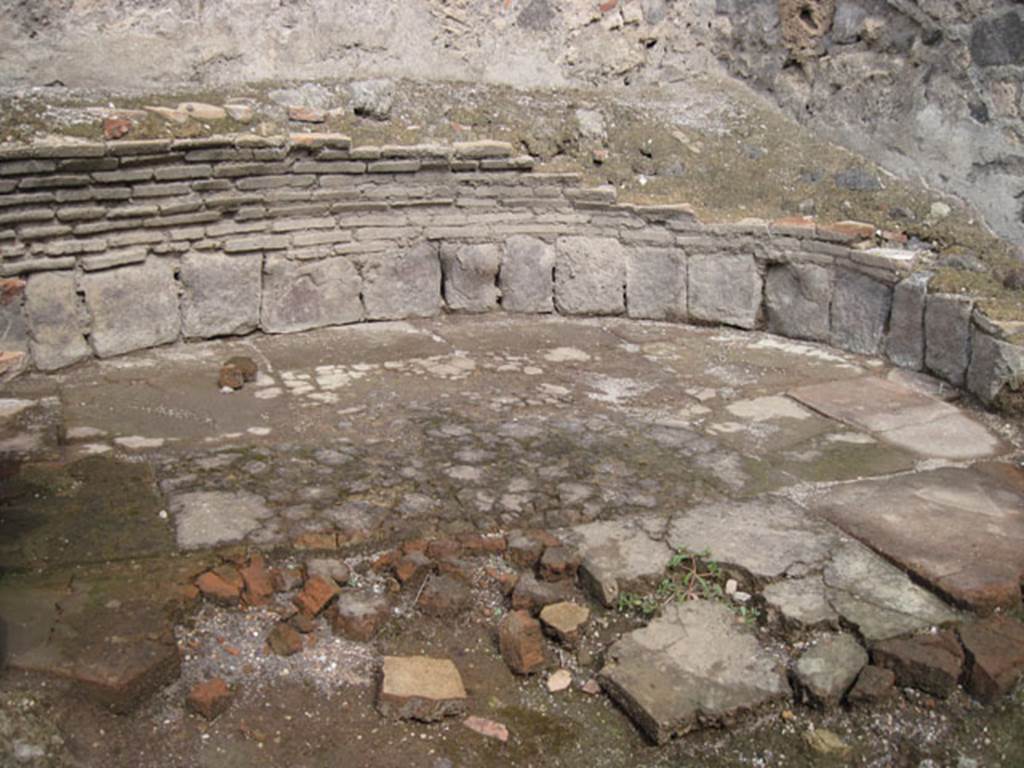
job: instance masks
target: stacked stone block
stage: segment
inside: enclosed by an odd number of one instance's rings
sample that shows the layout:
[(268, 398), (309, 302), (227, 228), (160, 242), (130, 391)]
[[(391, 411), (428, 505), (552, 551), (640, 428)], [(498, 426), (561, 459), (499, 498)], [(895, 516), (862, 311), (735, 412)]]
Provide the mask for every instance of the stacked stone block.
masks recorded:
[(916, 272), (917, 253), (901, 250), (853, 247), (874, 229), (851, 221), (825, 227), (807, 218), (704, 225), (683, 205), (642, 206), (619, 203), (613, 187), (582, 188), (576, 174), (533, 172), (533, 161), (503, 142), (352, 147), (349, 138), (335, 134), (299, 134), (286, 139), (246, 135), (196, 139), (0, 147), (0, 279), (16, 285), (0, 306), (3, 348), (24, 349), (40, 370), (57, 370), (93, 356), (106, 357), (177, 341), (262, 332), (285, 333), (364, 321), (430, 317), (446, 312), (560, 313), (573, 316), (620, 315), (638, 319), (721, 324), (830, 344), (855, 353), (886, 355), (897, 366), (930, 371), (992, 403), (1007, 388), (1022, 388), (1022, 351), (966, 297), (928, 295), (928, 273)]

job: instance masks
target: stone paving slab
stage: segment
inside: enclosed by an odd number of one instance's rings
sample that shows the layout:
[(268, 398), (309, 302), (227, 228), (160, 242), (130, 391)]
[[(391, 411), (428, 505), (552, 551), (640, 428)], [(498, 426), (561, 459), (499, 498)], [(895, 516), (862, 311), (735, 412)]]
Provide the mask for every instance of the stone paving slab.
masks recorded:
[(789, 390), (789, 395), (810, 408), (840, 421), (878, 434), (882, 439), (922, 455), (947, 459), (975, 459), (991, 457), (1006, 452), (1006, 446), (985, 427), (953, 406), (900, 383), (872, 376), (862, 378), (799, 387)]
[(1020, 604), (1020, 587), (1024, 569), (1024, 473), (1009, 465), (990, 465), (972, 469), (947, 468), (837, 486), (822, 493), (809, 507), (914, 575), (917, 579), (965, 606), (984, 611)]
[(741, 624), (727, 606), (708, 600), (669, 605), (662, 616), (643, 628), (628, 634), (609, 648), (600, 677), (601, 684), (651, 741), (661, 744), (692, 729), (698, 724), (725, 723), (748, 711), (773, 700), (789, 696), (790, 690), (783, 667), (774, 656), (761, 647), (753, 633)]

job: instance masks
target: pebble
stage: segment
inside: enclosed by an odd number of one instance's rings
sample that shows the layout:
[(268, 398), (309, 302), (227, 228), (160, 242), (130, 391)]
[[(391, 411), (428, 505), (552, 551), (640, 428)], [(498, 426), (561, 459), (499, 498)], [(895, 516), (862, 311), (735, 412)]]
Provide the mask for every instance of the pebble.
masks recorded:
[(555, 693), (563, 691), (569, 688), (572, 682), (572, 675), (570, 671), (565, 669), (559, 669), (549, 676), (547, 682), (547, 688), (550, 693)]

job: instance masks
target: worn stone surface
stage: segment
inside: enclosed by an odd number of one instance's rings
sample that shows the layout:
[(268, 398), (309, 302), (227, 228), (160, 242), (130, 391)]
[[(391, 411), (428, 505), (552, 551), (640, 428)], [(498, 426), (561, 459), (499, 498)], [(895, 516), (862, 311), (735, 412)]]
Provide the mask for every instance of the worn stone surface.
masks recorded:
[(113, 270), (83, 274), (81, 279), (87, 307), (92, 318), (90, 341), (98, 357), (108, 357), (176, 341), (181, 330), (178, 303), (178, 288), (172, 263), (156, 260), (151, 260), (143, 264), (129, 266)]
[(839, 622), (839, 616), (828, 601), (825, 584), (819, 576), (811, 576), (802, 578), (786, 579), (767, 585), (762, 593), (767, 607), (781, 615), (784, 625), (797, 629), (808, 629), (822, 626), (837, 627)]
[(823, 572), (823, 577), (828, 603), (848, 625), (856, 628), (859, 634), (869, 641), (891, 638), (934, 626), (951, 624), (959, 620), (959, 615), (932, 593), (915, 584), (905, 573), (860, 544), (849, 542), (839, 548)]
[(917, 273), (901, 281), (894, 289), (888, 334), (886, 338), (884, 351), (889, 360), (902, 367), (920, 371), (924, 365), (925, 343), (924, 317), (927, 288), (930, 277), (929, 273)]
[(580, 580), (583, 587), (604, 606), (611, 607), (616, 605), (620, 591), (649, 586), (663, 575), (666, 567), (673, 554), (671, 547), (649, 535), (640, 520), (619, 520), (592, 523), (574, 527), (564, 536), (581, 557)]
[(402, 657), (384, 656), (382, 664), (381, 679), (377, 700), (377, 707), (386, 717), (434, 722), (449, 716), (456, 716), (465, 713), (467, 694), (460, 675), (454, 663), (450, 660), (426, 657)]
[(45, 371), (63, 368), (90, 356), (91, 352), (83, 334), (89, 330), (88, 320), (83, 303), (76, 291), (74, 274), (62, 271), (36, 274), (30, 277), (25, 288), (25, 313), (30, 329), (30, 348), (35, 366)]
[(567, 581), (549, 582), (538, 581), (531, 573), (524, 573), (517, 581), (511, 597), (513, 610), (526, 610), (533, 613), (539, 612), (544, 606), (559, 602), (572, 600), (576, 594), (571, 582)]
[(866, 665), (861, 671), (854, 685), (850, 690), (847, 696), (847, 701), (851, 704), (871, 704), (889, 699), (896, 694), (896, 678), (895, 673), (888, 669), (872, 665)]
[(612, 238), (590, 237), (564, 237), (557, 240), (555, 275), (555, 303), (559, 312), (570, 315), (620, 315), (625, 309), (625, 255), (622, 245)]
[(684, 320), (687, 316), (687, 257), (679, 250), (659, 248), (638, 248), (629, 252), (626, 264), (626, 304), (628, 316), (634, 318), (664, 320)]
[(571, 580), (575, 578), (580, 562), (580, 555), (570, 547), (560, 546), (549, 546), (544, 551), (538, 563), (538, 574), (544, 581), (558, 581), (567, 579)]
[(435, 575), (428, 580), (419, 595), (416, 605), (419, 610), (428, 615), (440, 618), (453, 618), (464, 612), (469, 608), (472, 597), (470, 590), (463, 582), (446, 575)]
[(957, 386), (965, 382), (970, 355), (970, 321), (973, 304), (971, 300), (959, 296), (932, 294), (927, 297), (925, 312), (925, 338), (926, 342), (925, 363), (928, 369)]
[(753, 256), (734, 254), (711, 255), (705, 254), (695, 254), (690, 256), (688, 263), (689, 314), (694, 319), (750, 329), (756, 327), (761, 304), (763, 283)]
[(563, 602), (545, 606), (541, 611), (539, 617), (545, 631), (556, 638), (566, 646), (575, 647), (579, 642), (582, 629), (589, 619), (591, 611), (586, 606), (571, 602)]
[(789, 337), (820, 341), (827, 341), (829, 334), (829, 314), (832, 292), (832, 278), (829, 269), (811, 264), (785, 264), (769, 268), (765, 281), (765, 304), (769, 331)]
[(709, 600), (669, 605), (662, 616), (643, 628), (627, 634), (609, 648), (599, 678), (603, 688), (624, 710), (649, 739), (660, 744), (699, 725), (728, 721), (767, 702), (790, 695), (790, 690), (784, 673), (775, 659), (760, 647), (754, 635), (736, 623), (734, 615), (726, 606)]
[(304, 647), (304, 640), (299, 631), (287, 623), (277, 623), (267, 637), (267, 644), (271, 651), (277, 655), (285, 657), (294, 655), (301, 652)]
[(933, 634), (920, 635), (910, 638), (898, 638), (879, 642), (872, 646), (871, 652), (873, 664), (893, 671), (900, 686), (915, 688), (940, 698), (947, 698), (956, 687), (960, 677), (964, 661), (964, 653), (954, 633), (948, 630)]
[(183, 549), (196, 549), (240, 541), (248, 534), (260, 527), (261, 522), (272, 515), (263, 498), (249, 492), (232, 492), (211, 491), (183, 493), (172, 497), (169, 502), (169, 508), (175, 520), (178, 545)]
[(956, 408), (905, 384), (872, 376), (864, 376), (857, 379), (798, 387), (789, 391), (791, 397), (821, 413), (851, 425), (877, 433), (883, 440), (922, 455), (948, 459), (977, 459), (995, 455), (1006, 450), (1000, 440), (985, 427)]
[(547, 665), (547, 656), (541, 623), (524, 610), (515, 610), (503, 617), (498, 626), (498, 643), (501, 654), (506, 663), (513, 672), (520, 675), (528, 675), (541, 670)]
[(972, 696), (987, 704), (993, 703), (1009, 692), (1024, 675), (1024, 624), (1004, 616), (997, 616), (959, 627), (959, 636), (966, 655), (966, 673), (965, 686)]
[(850, 689), (868, 661), (868, 653), (852, 635), (843, 633), (823, 636), (795, 662), (794, 677), (797, 687), (808, 701), (822, 707), (836, 706)]
[(243, 335), (258, 327), (260, 310), (262, 257), (255, 255), (228, 256), (212, 252), (197, 253), (191, 252), (182, 257), (179, 274), (182, 287), (181, 306), (182, 332), (188, 338), (207, 338), (226, 335)]
[(513, 312), (534, 313), (549, 313), (554, 311), (554, 273), (556, 257), (554, 248), (543, 241), (530, 236), (518, 235), (507, 238), (503, 252), (499, 277), (502, 309)]
[(1024, 347), (1000, 341), (974, 327), (971, 333), (971, 358), (966, 380), (967, 388), (988, 405), (996, 401), (1001, 392), (1024, 392)]
[(796, 567), (804, 569), (825, 563), (838, 542), (837, 531), (785, 499), (768, 496), (745, 502), (722, 502), (700, 505), (674, 517), (669, 525), (666, 540), (673, 549), (694, 552), (708, 551), (711, 557), (721, 564), (737, 567), (759, 580), (775, 580)]
[(367, 257), (362, 266), (363, 296), (367, 319), (375, 320), (433, 316), (440, 312), (442, 303), (442, 272), (437, 246), (431, 243), (421, 243), (405, 250)]
[(1024, 496), (1011, 476), (1019, 469), (993, 467), (977, 469), (944, 468), (915, 474), (849, 484), (832, 489), (811, 503), (812, 509), (912, 573), (919, 580), (964, 605), (983, 611), (1019, 604), (1021, 578), (1024, 573)]
[(878, 353), (886, 330), (891, 307), (893, 291), (889, 286), (860, 273), (839, 269), (836, 274), (834, 294), (831, 307), (829, 342), (835, 346), (857, 353), (873, 355)]
[(327, 617), (334, 633), (352, 640), (366, 642), (373, 638), (390, 615), (390, 607), (387, 600), (384, 596), (350, 590), (343, 590), (333, 605), (329, 607)]
[(498, 273), (501, 262), (501, 251), (496, 245), (444, 245), (440, 251), (444, 277), (444, 297), (449, 310), (475, 312), (485, 312), (497, 309), (499, 294), (497, 283)]
[(262, 329), (271, 333), (285, 333), (331, 325), (337, 325), (356, 322), (363, 318), (363, 309), (360, 300), (361, 280), (352, 262), (342, 256), (311, 262), (294, 261), (283, 257), (269, 256), (266, 263), (260, 316)]

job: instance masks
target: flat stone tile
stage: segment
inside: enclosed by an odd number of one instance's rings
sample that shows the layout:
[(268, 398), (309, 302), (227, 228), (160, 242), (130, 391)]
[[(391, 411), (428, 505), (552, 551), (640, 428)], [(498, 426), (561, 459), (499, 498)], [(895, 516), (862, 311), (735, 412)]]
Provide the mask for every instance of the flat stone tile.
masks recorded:
[(1007, 465), (992, 465), (971, 469), (947, 468), (833, 487), (810, 503), (810, 508), (914, 575), (921, 581), (963, 605), (982, 610), (1018, 605), (1021, 597), (1020, 586), (1024, 568), (1024, 472)]

